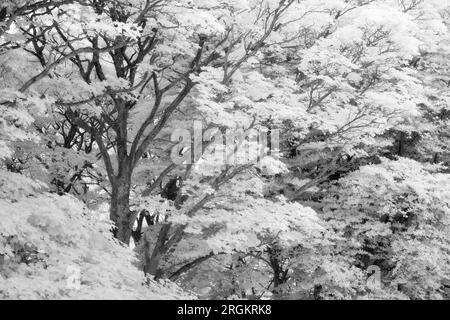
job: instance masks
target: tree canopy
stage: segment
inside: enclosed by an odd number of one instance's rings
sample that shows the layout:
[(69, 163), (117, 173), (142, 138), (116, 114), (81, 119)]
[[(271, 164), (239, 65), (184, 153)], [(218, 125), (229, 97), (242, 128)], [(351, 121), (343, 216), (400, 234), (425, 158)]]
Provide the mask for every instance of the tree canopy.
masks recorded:
[(176, 298), (233, 299), (448, 299), (450, 286), (450, 132), (450, 2), (438, 0), (89, 0), (5, 0), (0, 5), (0, 298), (57, 298), (172, 299)]

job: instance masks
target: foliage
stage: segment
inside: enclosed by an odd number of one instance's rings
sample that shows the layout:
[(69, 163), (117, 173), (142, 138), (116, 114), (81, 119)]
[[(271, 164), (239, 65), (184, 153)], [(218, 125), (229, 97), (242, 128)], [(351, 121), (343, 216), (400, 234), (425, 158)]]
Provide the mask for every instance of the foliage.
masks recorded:
[(173, 299), (190, 296), (173, 285), (145, 280), (142, 273), (134, 266), (136, 259), (132, 252), (114, 239), (109, 231), (110, 223), (86, 209), (80, 201), (70, 196), (59, 196), (45, 192), (41, 184), (17, 174), (9, 173), (2, 170), (1, 175), (2, 194), (0, 198), (1, 211), (0, 244), (0, 298), (5, 299)]
[(437, 166), (426, 165), (404, 158), (395, 161), (384, 160), (381, 164), (374, 166), (365, 166), (338, 181), (335, 187), (330, 189), (330, 194), (322, 201), (324, 218), (330, 225), (344, 240), (339, 243), (339, 249), (356, 259), (355, 265), (363, 269), (375, 264), (381, 268), (384, 290), (397, 290), (412, 299), (440, 298), (444, 297), (444, 284), (449, 278), (448, 257), (447, 253), (448, 245), (450, 198), (450, 182), (448, 174), (442, 174)]
[[(72, 0), (10, 0), (0, 3), (0, 194), (1, 208), (0, 294), (6, 297), (57, 298), (166, 298), (187, 296), (169, 280), (206, 298), (341, 299), (378, 298), (447, 298), (448, 269), (449, 163), (449, 3), (437, 0), (247, 0), (243, 1), (139, 0), (90, 1)], [(67, 266), (81, 269), (81, 291), (67, 290)], [(373, 288), (368, 273), (374, 265), (381, 270), (382, 287)], [(135, 246), (138, 262), (128, 245)]]

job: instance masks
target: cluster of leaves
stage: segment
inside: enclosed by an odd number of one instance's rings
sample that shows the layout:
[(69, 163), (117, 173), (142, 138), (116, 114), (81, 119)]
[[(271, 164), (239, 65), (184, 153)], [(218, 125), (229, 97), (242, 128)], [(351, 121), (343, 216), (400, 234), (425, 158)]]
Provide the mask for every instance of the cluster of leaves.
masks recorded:
[(1, 170), (0, 175), (1, 192), (0, 199), (1, 212), (0, 243), (0, 298), (5, 299), (163, 299), (191, 298), (175, 285), (163, 282), (159, 283), (145, 278), (136, 266), (136, 258), (134, 254), (112, 237), (110, 231), (111, 223), (85, 208), (80, 201), (71, 196), (59, 196), (46, 192), (43, 185), (20, 175)]
[(323, 218), (342, 239), (337, 245), (339, 252), (355, 259), (355, 265), (364, 270), (373, 265), (380, 267), (382, 284), (381, 290), (396, 291), (412, 299), (444, 298), (446, 293), (445, 287), (448, 282), (450, 274), (448, 250), (449, 242), (448, 236), (449, 228), (450, 199), (449, 194), (450, 175), (438, 172), (442, 169), (438, 166), (422, 164), (406, 158), (401, 158), (395, 161), (384, 159), (380, 165), (365, 166), (338, 181), (321, 203)]

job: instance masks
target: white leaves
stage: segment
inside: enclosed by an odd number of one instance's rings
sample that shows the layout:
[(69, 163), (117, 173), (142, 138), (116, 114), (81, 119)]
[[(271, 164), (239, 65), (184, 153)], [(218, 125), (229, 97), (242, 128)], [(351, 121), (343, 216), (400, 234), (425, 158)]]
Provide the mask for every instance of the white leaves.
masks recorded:
[[(287, 166), (277, 157), (260, 157), (267, 146), (246, 137), (236, 151), (235, 137), (226, 138), (206, 148), (183, 182), (182, 195), (187, 197), (181, 210), (175, 210), (173, 203), (154, 196), (138, 197), (146, 182), (163, 171), (168, 161), (166, 139), (170, 132), (169, 123), (190, 133), (189, 120), (200, 119), (209, 126), (231, 129), (268, 126), (272, 135), (281, 126), (299, 139), (301, 147), (293, 147), (296, 158), (314, 167), (306, 178), (301, 171), (285, 193), (294, 193), (303, 187), (312, 194), (324, 186), (310, 188), (323, 166), (325, 172), (334, 160), (330, 153), (336, 151), (354, 158), (371, 155), (390, 145), (388, 130), (418, 131), (426, 150), (446, 151), (445, 141), (437, 142), (436, 136), (444, 136), (449, 123), (443, 118), (450, 98), (447, 92), (448, 72), (443, 61), (432, 61), (427, 75), (418, 71), (426, 64), (424, 52), (448, 50), (443, 40), (448, 34), (443, 7), (434, 0), (420, 1), (412, 9), (413, 2), (388, 0), (362, 1), (351, 0), (259, 1), (182, 0), (158, 2), (158, 7), (139, 17), (149, 2), (140, 0), (122, 0), (105, 4), (102, 13), (89, 2), (70, 4), (35, 17), (32, 24), (44, 33), (34, 45), (30, 20), (24, 19), (6, 30), (1, 39), (0, 76), (4, 80), (0, 86), (1, 157), (27, 155), (25, 172), (46, 182), (64, 182), (87, 161), (97, 164), (96, 151), (90, 157), (52, 145), (42, 147), (27, 140), (27, 151), (12, 153), (11, 142), (33, 138), (37, 132), (43, 141), (60, 142), (51, 128), (68, 105), (95, 128), (109, 150), (113, 168), (121, 161), (113, 154), (123, 141), (126, 152), (138, 132), (143, 134), (137, 145), (151, 132), (151, 145), (143, 144), (151, 154), (133, 174), (132, 210), (146, 209), (176, 224), (186, 225), (183, 241), (174, 250), (176, 265), (209, 252), (264, 252), (268, 245), (281, 244), (284, 251), (299, 250), (297, 275), (312, 274), (338, 297), (342, 297), (336, 287), (351, 293), (362, 273), (350, 268), (354, 256), (342, 254), (335, 246), (354, 254), (364, 254), (366, 239), (390, 239), (397, 254), (399, 281), (409, 281), (404, 273), (438, 266), (438, 276), (447, 272), (437, 249), (424, 254), (426, 247), (446, 248), (445, 235), (436, 225), (447, 230), (449, 207), (449, 178), (433, 169), (405, 159), (386, 161), (376, 166), (364, 166), (339, 181), (322, 202), (310, 201), (322, 209), (328, 225), (310, 208), (288, 201), (282, 196), (269, 198), (265, 192), (266, 182), (289, 172)], [(91, 213), (73, 198), (40, 194), (45, 185), (21, 176), (0, 173), (0, 195), (7, 222), (0, 226), (0, 250), (11, 258), (14, 254), (8, 231), (19, 235), (13, 245), (28, 243), (51, 256), (36, 260), (49, 266), (47, 274), (39, 265), (27, 266), (16, 263), (20, 275), (16, 281), (8, 273), (10, 288), (20, 288), (29, 296), (36, 294), (25, 288), (26, 271), (39, 280), (35, 287), (55, 295), (47, 275), (67, 297), (77, 296), (60, 287), (66, 271), (58, 263), (74, 265), (86, 279), (80, 283), (84, 294), (100, 297), (106, 290), (113, 296), (133, 297), (139, 292), (137, 270), (129, 268), (134, 256), (114, 242), (107, 230), (112, 225), (89, 218)], [(25, 94), (16, 91), (27, 81), (58, 59), (63, 60)], [(93, 178), (80, 176), (83, 184), (102, 198), (105, 193), (88, 186)], [(424, 239), (418, 250), (407, 246), (413, 236)], [(277, 21), (273, 20), (280, 7), (291, 3)], [(118, 44), (126, 45), (109, 52), (96, 50)], [(77, 48), (88, 48), (86, 52), (62, 58)], [(419, 253), (417, 264), (409, 263), (405, 257)], [(180, 174), (189, 161), (183, 163), (168, 175)], [(409, 221), (405, 233), (398, 233), (403, 218)], [(310, 279), (296, 287), (309, 290), (312, 283)], [(332, 261), (330, 251), (349, 261)], [(143, 29), (136, 22), (138, 17), (146, 19)], [(77, 134), (87, 136), (90, 132), (83, 127)], [(437, 290), (437, 282), (422, 284)], [(198, 144), (212, 142), (212, 134)], [(153, 137), (160, 124), (164, 126), (157, 137)]]
[[(93, 213), (85, 209), (82, 203), (70, 196), (58, 196), (35, 191), (39, 184), (30, 180), (25, 181), (24, 177), (0, 171), (2, 176), (0, 184), (3, 192), (0, 201), (1, 210), (0, 215), (2, 222), (0, 226), (0, 253), (6, 254), (5, 261), (0, 267), (0, 290), (2, 298), (55, 299), (67, 298), (78, 299), (103, 299), (107, 298), (116, 299), (175, 298), (185, 295), (175, 287), (150, 281), (148, 287), (142, 286), (142, 273), (132, 265), (136, 258), (131, 250), (121, 245), (112, 238), (110, 222), (101, 220)], [(67, 287), (67, 267), (77, 268), (81, 278), (77, 290)], [(13, 182), (17, 184), (27, 182), (28, 191), (21, 197), (7, 192)], [(18, 260), (21, 251), (28, 263)]]
[[(131, 22), (124, 23), (117, 21), (113, 21), (110, 16), (104, 13), (100, 14), (96, 13), (92, 7), (78, 4), (69, 4), (67, 5), (61, 6), (65, 13), (64, 15), (57, 15), (57, 10), (53, 11), (54, 15), (52, 18), (60, 23), (60, 27), (70, 30), (73, 36), (81, 36), (83, 35), (94, 36), (101, 33), (106, 38), (113, 39), (117, 37), (128, 37), (132, 39), (137, 39), (140, 35), (142, 31), (139, 26)], [(51, 24), (53, 23), (52, 19), (47, 20), (45, 14), (41, 20), (45, 23)]]
[(207, 244), (216, 252), (227, 252), (251, 250), (257, 249), (267, 241), (271, 241), (277, 239), (287, 246), (298, 244), (313, 243), (315, 238), (319, 239), (324, 230), (316, 214), (312, 209), (304, 207), (296, 203), (289, 203), (282, 199), (278, 202), (273, 202), (262, 199), (247, 198), (246, 202), (240, 204), (236, 201), (236, 206), (230, 211), (217, 208), (208, 213), (204, 212), (189, 219), (179, 217), (173, 218), (177, 223), (188, 222), (190, 226), (186, 231), (196, 234), (200, 233), (200, 229), (207, 230), (215, 226), (219, 229), (207, 238)]
[(173, 10), (175, 14), (175, 18), (177, 23), (180, 27), (186, 28), (186, 31), (194, 32), (197, 34), (207, 36), (213, 36), (221, 33), (225, 31), (225, 28), (221, 22), (208, 10), (204, 10), (196, 8), (192, 8), (180, 7), (178, 8), (174, 6)]
[[(384, 282), (396, 291), (398, 283), (410, 287), (400, 290), (412, 298), (425, 298), (430, 291), (440, 296), (436, 291), (442, 278), (446, 278), (450, 273), (448, 266), (448, 236), (450, 221), (450, 187), (448, 174), (436, 173), (438, 167), (419, 163), (405, 158), (400, 158), (396, 161), (383, 159), (381, 164), (364, 166), (339, 181), (339, 185), (331, 189), (331, 193), (323, 202), (325, 206), (323, 210), (331, 226), (349, 240), (343, 244), (347, 249), (374, 259), (381, 258), (385, 261), (390, 261), (395, 267), (391, 274), (385, 274), (391, 280)], [(334, 197), (334, 192), (339, 195)]]
[[(330, 76), (343, 75), (349, 73), (358, 68), (358, 66), (352, 63), (349, 59), (333, 48), (333, 42), (327, 40), (319, 42), (319, 44), (305, 51), (303, 57), (298, 69), (309, 75), (313, 76), (326, 75)], [(328, 78), (322, 78), (316, 78), (324, 80)]]
[(11, 173), (0, 169), (0, 199), (8, 199), (13, 201), (17, 201), (24, 197), (36, 195), (35, 194), (42, 189), (46, 186), (42, 183), (28, 178), (23, 175), (15, 173)]
[(257, 163), (256, 167), (260, 168), (262, 172), (262, 174), (267, 175), (274, 175), (288, 172), (288, 169), (284, 163), (278, 159), (268, 156), (266, 156)]

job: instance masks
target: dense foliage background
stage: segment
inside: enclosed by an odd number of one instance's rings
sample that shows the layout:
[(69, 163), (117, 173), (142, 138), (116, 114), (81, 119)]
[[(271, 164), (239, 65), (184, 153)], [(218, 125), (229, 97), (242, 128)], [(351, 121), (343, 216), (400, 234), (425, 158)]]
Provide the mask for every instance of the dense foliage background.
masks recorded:
[(144, 299), (200, 298), (205, 299), (446, 299), (450, 297), (450, 1), (443, 0), (4, 0), (0, 4), (0, 299), (22, 298), (43, 299), (81, 298)]

